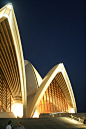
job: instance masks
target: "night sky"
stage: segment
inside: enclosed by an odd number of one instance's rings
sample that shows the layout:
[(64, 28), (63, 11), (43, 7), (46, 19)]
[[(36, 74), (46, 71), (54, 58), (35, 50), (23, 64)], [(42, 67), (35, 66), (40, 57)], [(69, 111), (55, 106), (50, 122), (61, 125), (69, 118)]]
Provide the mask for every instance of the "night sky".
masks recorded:
[(48, 71), (53, 67), (59, 63), (63, 63), (65, 67), (71, 83), (73, 90), (77, 106), (77, 111), (80, 112), (86, 112), (86, 0), (0, 0), (1, 1), (0, 8), (7, 4), (8, 3), (12, 3), (16, 17), (20, 34), (21, 42), (23, 50), (24, 58), (26, 60), (30, 61), (37, 70), (42, 77), (43, 78), (44, 78)]

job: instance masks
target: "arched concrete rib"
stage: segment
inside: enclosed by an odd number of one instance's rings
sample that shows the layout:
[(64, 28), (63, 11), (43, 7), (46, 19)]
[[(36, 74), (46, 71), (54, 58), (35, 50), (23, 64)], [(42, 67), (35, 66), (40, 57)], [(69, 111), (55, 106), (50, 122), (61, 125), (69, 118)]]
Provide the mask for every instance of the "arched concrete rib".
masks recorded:
[[(42, 97), (50, 84), (55, 77), (59, 72), (61, 72), (63, 76), (66, 83), (67, 91), (67, 95), (66, 92), (64, 93), (67, 100), (70, 98), (71, 103), (70, 101), (72, 107), (74, 108), (75, 112), (77, 112), (77, 110), (74, 96), (72, 88), (67, 74), (64, 66), (61, 62), (60, 64), (57, 65), (52, 68), (47, 74), (43, 80), (40, 86), (40, 87), (36, 93), (29, 102), (28, 105), (28, 111), (29, 109), (27, 116), (28, 117), (33, 117), (35, 110), (36, 110), (39, 103)], [(64, 92), (64, 88), (63, 90), (61, 86), (61, 88)]]
[(9, 24), (13, 40), (16, 53), (17, 57), (18, 64), (19, 70), (20, 80), (22, 92), (23, 107), (24, 111), (24, 118), (26, 115), (27, 99), (26, 88), (26, 79), (25, 74), (24, 61), (22, 48), (21, 43), (19, 32), (16, 19), (13, 8), (12, 4), (8, 4), (6, 5), (2, 8), (0, 10), (0, 22), (5, 21), (3, 20), (7, 19)]
[(25, 63), (25, 67), (26, 79), (27, 95), (27, 112), (29, 112), (29, 108), (30, 108), (28, 104), (29, 104), (29, 102), (37, 91), (38, 90), (38, 86), (39, 88), (41, 83), (42, 83), (42, 79), (40, 75), (34, 67), (29, 61), (25, 60), (24, 63)]
[(40, 85), (42, 81), (42, 79), (38, 72), (37, 71), (34, 67), (29, 61), (25, 60), (24, 63), (25, 63), (25, 67), (26, 79), (27, 95), (27, 103), (28, 103), (31, 97), (34, 96), (34, 95), (38, 89), (38, 88)]
[[(29, 61), (25, 60), (24, 62), (25, 64), (25, 68), (26, 78), (26, 82), (29, 87), (31, 86), (32, 87), (36, 88), (40, 87), (40, 85), (42, 82), (42, 78), (38, 72), (35, 68)], [(34, 80), (35, 80), (34, 84), (32, 84)], [(28, 79), (29, 79), (29, 80), (28, 81)]]

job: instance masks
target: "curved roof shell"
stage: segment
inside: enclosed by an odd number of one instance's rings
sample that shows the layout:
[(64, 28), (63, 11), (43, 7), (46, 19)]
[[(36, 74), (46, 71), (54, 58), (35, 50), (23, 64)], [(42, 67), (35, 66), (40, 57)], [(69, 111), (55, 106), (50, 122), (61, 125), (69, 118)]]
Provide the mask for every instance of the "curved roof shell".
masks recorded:
[(42, 81), (42, 79), (38, 72), (37, 71), (34, 67), (29, 61), (25, 60), (24, 63), (25, 63), (25, 67), (26, 79), (27, 92), (27, 96), (31, 96), (36, 93), (37, 89), (39, 88)]
[[(21, 42), (19, 33), (16, 19), (13, 8), (12, 4), (7, 4), (7, 5), (0, 9), (0, 26), (1, 34), (0, 36), (1, 42), (0, 44), (2, 48), (1, 55), (2, 59), (1, 57), (1, 64), (0, 64), (3, 69), (4, 69), (3, 71), (4, 75), (7, 80), (8, 84), (9, 85), (12, 92), (14, 98), (17, 99), (18, 94), (21, 98), (22, 98), (24, 110), (24, 114), (25, 114), (26, 104), (27, 106), (26, 84), (25, 72), (24, 65), (23, 51), (22, 50)], [(6, 77), (7, 73), (9, 78)], [(18, 76), (18, 80), (17, 78)], [(9, 79), (10, 77), (10, 81)]]
[[(0, 45), (1, 51), (0, 68), (1, 68), (4, 75), (12, 93), (14, 98), (17, 99), (17, 97), (23, 98), (22, 99), (23, 103), (24, 117), (26, 116), (26, 111), (27, 111), (27, 117), (33, 117), (35, 111), (42, 97), (46, 90), (47, 89), (54, 78), (57, 80), (58, 84), (63, 92), (67, 100), (67, 101), (73, 109), (77, 112), (77, 110), (74, 96), (70, 81), (67, 74), (64, 66), (62, 63), (55, 66), (49, 71), (43, 80), (37, 71), (31, 63), (27, 61), (25, 61), (25, 68), (24, 66), (24, 61), (23, 54), (20, 37), (17, 24), (16, 19), (13, 8), (12, 4), (7, 4), (7, 5), (0, 9), (0, 28), (1, 32), (0, 37), (1, 41)], [(25, 70), (26, 68), (26, 77), (25, 74)], [(27, 110), (26, 110), (26, 107), (28, 107)], [(26, 78), (27, 75), (27, 80)], [(26, 86), (27, 83), (27, 88)], [(29, 78), (29, 82), (28, 80)], [(30, 96), (31, 94), (31, 98)]]
[[(71, 107), (72, 108), (76, 111), (74, 112), (77, 112), (77, 110), (74, 96), (70, 81), (69, 80), (69, 79), (64, 66), (61, 62), (60, 64), (57, 65), (52, 68), (47, 74), (43, 80), (39, 88), (34, 96), (34, 98), (33, 96), (29, 102), (28, 106), (30, 106), (29, 113), (28, 111), (27, 117), (33, 117), (35, 110), (36, 110), (39, 103), (43, 95), (54, 78), (57, 77), (57, 82), (58, 80), (59, 85), (65, 96), (67, 100)], [(59, 73), (61, 78), (62, 79), (58, 79), (59, 77)], [(64, 85), (60, 83), (63, 81), (64, 83)]]
[(42, 79), (38, 72), (37, 71), (34, 67), (29, 61), (25, 60), (24, 63), (25, 63), (25, 67), (26, 79), (27, 95), (27, 113), (29, 111), (30, 107), (28, 104), (29, 104), (29, 102), (34, 96), (40, 86), (41, 82), (42, 84)]

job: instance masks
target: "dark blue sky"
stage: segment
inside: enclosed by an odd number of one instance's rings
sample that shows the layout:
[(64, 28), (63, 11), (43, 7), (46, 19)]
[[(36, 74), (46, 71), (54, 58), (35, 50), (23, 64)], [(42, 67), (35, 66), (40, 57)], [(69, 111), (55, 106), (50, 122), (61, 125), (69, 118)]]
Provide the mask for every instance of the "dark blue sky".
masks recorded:
[(16, 17), (19, 29), (22, 46), (23, 47), (24, 57), (25, 60), (29, 60), (34, 66), (42, 77), (43, 78), (52, 67), (59, 63), (63, 63), (65, 67), (69, 77), (74, 93), (77, 106), (78, 112), (86, 112), (86, 0), (20, 0), (1, 0), (0, 8), (4, 6), (6, 4), (10, 2), (13, 4), (14, 10)]

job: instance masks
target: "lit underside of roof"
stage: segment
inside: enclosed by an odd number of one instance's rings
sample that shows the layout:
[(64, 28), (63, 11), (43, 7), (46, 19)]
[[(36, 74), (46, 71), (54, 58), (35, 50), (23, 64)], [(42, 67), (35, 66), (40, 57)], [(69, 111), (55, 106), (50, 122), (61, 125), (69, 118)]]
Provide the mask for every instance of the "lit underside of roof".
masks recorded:
[(21, 42), (20, 38), (17, 24), (16, 19), (13, 8), (12, 4), (7, 4), (7, 5), (0, 9), (0, 32), (1, 30), (0, 37), (0, 41), (1, 39), (0, 45), (1, 51), (0, 66), (1, 72), (2, 72), (7, 84), (9, 88), (13, 98), (17, 101), (23, 103), (24, 116), (26, 116), (26, 107), (27, 103), (26, 86), (26, 82), (24, 66), (23, 52), (22, 49)]
[(32, 96), (31, 100), (29, 100), (28, 105), (29, 108), (30, 106), (30, 110), (27, 111), (28, 117), (32, 117), (36, 110), (38, 106), (40, 101), (44, 94), (47, 89), (54, 78), (56, 80), (58, 85), (61, 89), (61, 90), (63, 93), (67, 101), (71, 108), (73, 108), (76, 113), (77, 111), (77, 110), (74, 96), (72, 88), (67, 74), (63, 64), (59, 64), (57, 65), (50, 70), (45, 77), (42, 82), (39, 88), (35, 94), (36, 95)]
[[(40, 101), (48, 88), (51, 84), (54, 79), (58, 86), (65, 97), (65, 99), (71, 108), (73, 108), (76, 113), (77, 111), (77, 110), (74, 96), (70, 81), (69, 80), (69, 79), (64, 66), (62, 63), (57, 65), (50, 70), (47, 74), (43, 80), (37, 71), (31, 63), (27, 61), (24, 68), (24, 62), (23, 53), (21, 45), (21, 41), (20, 38), (17, 24), (13, 8), (11, 4), (8, 4), (1, 9), (0, 10), (0, 32), (1, 30), (0, 37), (1, 40), (0, 45), (1, 50), (0, 66), (0, 71), (3, 76), (1, 80), (1, 83), (3, 83), (3, 79), (4, 77), (4, 81), (8, 86), (12, 96), (16, 102), (24, 103), (23, 104), (23, 110), (24, 116), (25, 118), (27, 113), (27, 117), (33, 117), (34, 113), (35, 113)], [(26, 69), (26, 77), (25, 74), (25, 67)], [(28, 81), (29, 79), (29, 83)], [(27, 86), (26, 84), (27, 82)], [(32, 89), (33, 87), (33, 91)]]

